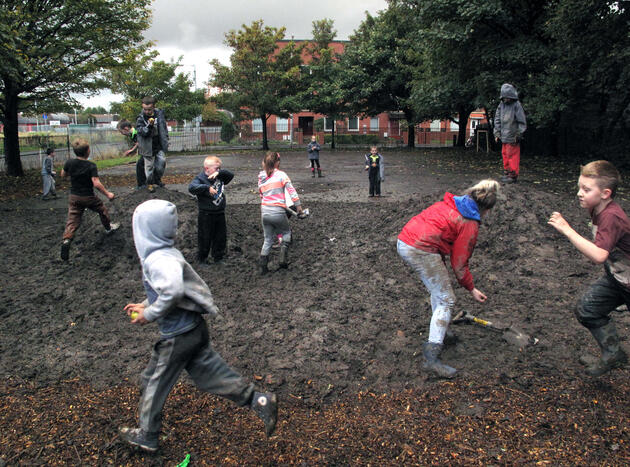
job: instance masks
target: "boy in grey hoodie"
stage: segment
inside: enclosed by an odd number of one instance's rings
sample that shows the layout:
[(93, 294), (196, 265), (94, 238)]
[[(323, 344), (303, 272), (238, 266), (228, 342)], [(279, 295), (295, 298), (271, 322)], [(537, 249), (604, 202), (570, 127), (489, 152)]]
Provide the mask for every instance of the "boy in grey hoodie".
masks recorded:
[(501, 101), (496, 111), (494, 123), (494, 135), (497, 142), (501, 139), (502, 145), (502, 153), (504, 170), (504, 174), (500, 181), (507, 183), (513, 183), (517, 181), (519, 175), (520, 157), (520, 142), (527, 127), (525, 114), (519, 101), (516, 89), (513, 85), (506, 83), (501, 86), (500, 97)]
[(249, 405), (264, 422), (266, 435), (271, 437), (277, 421), (277, 399), (275, 394), (257, 392), (253, 384), (248, 383), (213, 350), (209, 341), (207, 324), (202, 314), (216, 316), (217, 312), (209, 287), (197, 274), (174, 246), (177, 227), (177, 210), (175, 205), (167, 201), (155, 199), (144, 202), (137, 207), (133, 216), (133, 233), (135, 245), (142, 266), (143, 280), (147, 298), (143, 303), (128, 303), (124, 309), (136, 325), (157, 321), (161, 337), (154, 347), (149, 364), (141, 376), (141, 396), (139, 408), (139, 428), (120, 427), (119, 433), (123, 440), (146, 451), (153, 452), (158, 449), (158, 437), (161, 426), (162, 409), (168, 395), (181, 373), (185, 368), (199, 389), (228, 398), (241, 406)]

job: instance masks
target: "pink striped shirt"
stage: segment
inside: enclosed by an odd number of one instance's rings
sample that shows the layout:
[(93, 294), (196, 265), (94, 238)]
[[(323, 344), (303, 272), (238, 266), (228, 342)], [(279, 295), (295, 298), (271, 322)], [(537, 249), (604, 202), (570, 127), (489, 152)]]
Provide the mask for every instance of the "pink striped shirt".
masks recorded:
[(261, 198), (261, 205), (266, 206), (277, 206), (285, 208), (287, 207), (285, 199), (285, 188), (293, 202), (297, 206), (301, 204), (297, 193), (286, 173), (276, 168), (269, 178), (264, 170), (260, 172), (258, 178), (258, 185)]

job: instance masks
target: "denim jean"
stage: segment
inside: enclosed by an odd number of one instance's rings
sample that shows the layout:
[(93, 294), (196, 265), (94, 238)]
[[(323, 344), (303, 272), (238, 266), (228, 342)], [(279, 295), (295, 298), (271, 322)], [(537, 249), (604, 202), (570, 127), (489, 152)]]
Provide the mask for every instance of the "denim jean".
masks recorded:
[(261, 218), (264, 235), (264, 242), (261, 251), (261, 256), (268, 256), (269, 254), (277, 234), (282, 235), (282, 242), (287, 245), (291, 243), (291, 231), (288, 218), (284, 208), (275, 206), (262, 206), (261, 213)]
[(455, 301), (455, 297), (446, 267), (440, 254), (427, 252), (408, 245), (398, 239), (397, 250), (402, 259), (416, 271), (431, 295), (432, 316), (430, 326), (428, 342), (442, 344), (451, 319), (451, 311)]

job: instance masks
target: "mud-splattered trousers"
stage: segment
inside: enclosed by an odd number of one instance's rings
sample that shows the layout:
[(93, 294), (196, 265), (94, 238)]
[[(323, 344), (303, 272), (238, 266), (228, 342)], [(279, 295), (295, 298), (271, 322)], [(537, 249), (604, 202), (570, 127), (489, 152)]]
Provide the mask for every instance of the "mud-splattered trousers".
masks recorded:
[(616, 308), (624, 303), (630, 308), (630, 291), (621, 285), (618, 281), (613, 278), (608, 269), (606, 269), (606, 274), (593, 283), (589, 287), (579, 300), (575, 310), (575, 314), (579, 322), (588, 329), (598, 328), (606, 325), (610, 320), (609, 314)]
[(255, 385), (246, 382), (236, 371), (229, 367), (219, 354), (211, 348), (206, 321), (201, 319), (200, 324), (186, 333), (159, 340), (154, 346), (149, 364), (141, 376), (141, 396), (139, 408), (139, 427), (149, 433), (159, 432), (161, 427), (162, 411), (166, 398), (177, 381), (181, 372), (185, 369), (200, 390), (221, 396), (231, 400), (240, 406), (246, 406), (251, 400)]
[(451, 319), (451, 311), (455, 301), (455, 297), (446, 266), (440, 254), (427, 252), (410, 246), (398, 239), (397, 250), (402, 259), (416, 271), (429, 291), (431, 296), (432, 315), (428, 342), (442, 344)]
[(287, 245), (291, 243), (291, 231), (288, 218), (284, 208), (277, 206), (263, 206), (261, 208), (261, 218), (264, 235), (264, 242), (261, 251), (261, 256), (268, 256), (271, 250), (274, 241), (278, 234), (282, 235), (282, 242)]
[(73, 238), (76, 230), (80, 226), (83, 214), (86, 208), (98, 213), (102, 224), (107, 231), (111, 228), (109, 214), (107, 208), (101, 200), (96, 196), (81, 196), (70, 194), (69, 198), (68, 213), (66, 225), (63, 237), (64, 240)]

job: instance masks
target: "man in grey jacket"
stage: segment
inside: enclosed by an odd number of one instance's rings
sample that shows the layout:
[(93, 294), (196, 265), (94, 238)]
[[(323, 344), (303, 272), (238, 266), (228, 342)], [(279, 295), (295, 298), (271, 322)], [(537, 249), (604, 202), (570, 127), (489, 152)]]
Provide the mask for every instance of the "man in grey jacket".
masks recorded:
[(143, 303), (129, 303), (124, 307), (133, 324), (145, 324), (156, 321), (160, 332), (160, 338), (154, 346), (149, 364), (141, 376), (141, 396), (139, 408), (139, 428), (122, 427), (119, 431), (121, 438), (128, 443), (149, 452), (157, 451), (163, 407), (167, 397), (184, 368), (199, 389), (230, 399), (240, 406), (248, 406), (264, 421), (267, 437), (274, 432), (277, 419), (277, 399), (274, 393), (262, 393), (233, 370), (211, 346), (204, 314), (217, 315), (217, 310), (209, 288), (174, 246), (178, 220), (176, 205), (164, 200), (155, 199), (139, 204), (133, 215), (133, 235), (136, 248), (142, 266), (143, 280), (147, 298)]
[(155, 98), (151, 96), (145, 96), (142, 101), (142, 111), (137, 119), (136, 126), (138, 141), (138, 149), (139, 153), (144, 159), (144, 164), (148, 190), (153, 193), (155, 184), (162, 186), (161, 180), (165, 167), (165, 159), (168, 148), (168, 130), (163, 110), (155, 108)]
[(516, 89), (513, 85), (506, 83), (501, 86), (500, 97), (501, 101), (496, 111), (494, 123), (494, 135), (497, 142), (501, 139), (502, 145), (502, 153), (504, 170), (504, 174), (500, 181), (507, 183), (513, 183), (517, 181), (519, 175), (520, 157), (520, 142), (527, 127), (525, 114), (519, 101)]

